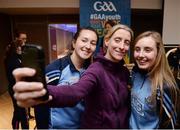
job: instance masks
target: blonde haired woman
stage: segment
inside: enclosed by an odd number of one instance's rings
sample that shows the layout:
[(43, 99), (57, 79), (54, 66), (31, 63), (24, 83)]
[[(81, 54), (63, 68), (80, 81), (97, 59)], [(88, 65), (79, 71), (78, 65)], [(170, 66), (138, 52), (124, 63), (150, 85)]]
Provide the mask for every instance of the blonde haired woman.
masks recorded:
[(132, 108), (130, 120), (130, 127), (133, 129), (147, 129), (170, 128), (175, 128), (176, 120), (176, 112), (177, 100), (179, 91), (172, 73), (168, 64), (161, 36), (158, 32), (152, 31), (148, 31), (139, 35), (135, 40), (134, 54), (134, 58), (136, 62), (136, 66), (133, 68), (132, 77), (131, 105)]
[[(123, 59), (128, 51), (133, 37), (133, 33), (131, 29), (127, 26), (118, 24), (114, 26), (108, 33), (105, 37), (105, 42), (107, 49), (105, 56), (99, 55), (96, 57), (95, 62), (90, 65), (81, 78), (78, 83), (71, 85), (67, 85), (63, 87), (56, 86), (52, 86), (48, 88), (49, 92), (52, 97), (52, 101), (49, 102), (50, 105), (57, 106), (72, 106), (83, 99), (84, 99), (85, 103), (85, 110), (82, 117), (81, 128), (129, 128), (128, 123), (129, 117), (129, 113), (130, 95), (128, 88), (129, 72), (127, 68), (122, 64), (124, 63)], [(34, 71), (30, 69), (22, 71), (22, 69), (20, 69), (13, 72), (17, 80), (18, 81), (14, 87), (15, 92), (15, 96), (18, 101), (18, 105), (25, 106), (34, 105), (40, 103), (36, 98), (43, 95), (46, 92), (42, 88), (42, 84), (35, 84), (28, 82), (25, 83), (18, 80), (22, 76), (28, 74), (32, 76)]]

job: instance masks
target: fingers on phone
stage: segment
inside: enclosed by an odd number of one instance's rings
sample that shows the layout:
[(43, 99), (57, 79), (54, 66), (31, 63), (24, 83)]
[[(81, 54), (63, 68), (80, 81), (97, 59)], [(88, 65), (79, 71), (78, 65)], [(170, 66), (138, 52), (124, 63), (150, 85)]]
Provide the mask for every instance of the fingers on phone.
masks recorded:
[(34, 106), (40, 104), (37, 100), (33, 99), (28, 99), (30, 100), (22, 101), (17, 101), (18, 106), (27, 108), (28, 107)]
[(42, 90), (44, 88), (42, 83), (38, 82), (30, 82), (18, 81), (20, 82), (15, 82), (17, 83), (13, 86), (13, 90), (16, 92), (25, 92), (29, 91), (29, 92)]
[(23, 92), (21, 91), (15, 92), (14, 96), (16, 100), (21, 101), (27, 101), (31, 99), (35, 99), (41, 97), (45, 95), (46, 91), (45, 89), (40, 89), (42, 90), (30, 91)]
[(36, 72), (35, 69), (29, 68), (23, 67), (25, 68), (18, 68), (13, 71), (13, 76), (15, 77), (16, 81), (20, 81), (23, 77), (29, 77), (33, 76)]
[(44, 101), (40, 100), (37, 98), (43, 96), (46, 92), (46, 90), (44, 89), (38, 92), (34, 92), (20, 93), (15, 93), (14, 96), (16, 98), (18, 106), (22, 107), (26, 107), (24, 108), (34, 106), (42, 103), (46, 103), (50, 100)]

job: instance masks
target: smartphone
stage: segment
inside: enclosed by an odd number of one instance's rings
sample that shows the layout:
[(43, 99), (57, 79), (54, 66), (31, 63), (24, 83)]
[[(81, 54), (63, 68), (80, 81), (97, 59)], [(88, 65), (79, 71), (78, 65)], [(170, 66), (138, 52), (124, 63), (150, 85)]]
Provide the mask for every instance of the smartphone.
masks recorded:
[(23, 80), (28, 81), (33, 81), (42, 82), (44, 86), (47, 91), (46, 95), (43, 95), (45, 96), (38, 98), (42, 100), (46, 100), (50, 97), (49, 96), (46, 83), (45, 76), (45, 56), (42, 46), (35, 44), (27, 44), (22, 47), (22, 60), (21, 62), (23, 67), (27, 67), (32, 68), (36, 70), (36, 74), (32, 77), (27, 77), (23, 78)]

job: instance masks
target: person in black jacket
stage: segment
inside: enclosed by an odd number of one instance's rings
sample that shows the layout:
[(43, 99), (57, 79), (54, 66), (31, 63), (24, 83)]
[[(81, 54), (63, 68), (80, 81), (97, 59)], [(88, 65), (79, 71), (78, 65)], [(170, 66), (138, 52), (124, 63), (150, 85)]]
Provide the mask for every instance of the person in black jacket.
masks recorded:
[(171, 52), (168, 56), (168, 61), (171, 68), (173, 72), (173, 74), (179, 87), (180, 87), (180, 45), (176, 48), (175, 49), (175, 50)]
[[(168, 58), (167, 56), (168, 60), (168, 61), (174, 76), (178, 86), (180, 89), (180, 43), (179, 46), (177, 48), (173, 49), (173, 51), (169, 53)], [(178, 121), (177, 125), (178, 124), (176, 128), (180, 128), (180, 116), (179, 118), (180, 114), (179, 110), (177, 114), (178, 116), (179, 114), (177, 121)], [(178, 109), (180, 110), (180, 105), (178, 105), (179, 107)]]
[(28, 117), (27, 119), (26, 109), (18, 106), (14, 97), (12, 96), (14, 95), (13, 86), (15, 84), (15, 80), (12, 74), (12, 71), (17, 68), (21, 67), (21, 46), (23, 45), (23, 41), (21, 40), (16, 39), (16, 40), (12, 42), (7, 46), (6, 51), (6, 55), (4, 61), (6, 73), (9, 84), (8, 85), (8, 91), (11, 97), (14, 109), (12, 120), (12, 128), (15, 129), (19, 129), (19, 123), (21, 123), (21, 128), (23, 129), (27, 129), (29, 128)]

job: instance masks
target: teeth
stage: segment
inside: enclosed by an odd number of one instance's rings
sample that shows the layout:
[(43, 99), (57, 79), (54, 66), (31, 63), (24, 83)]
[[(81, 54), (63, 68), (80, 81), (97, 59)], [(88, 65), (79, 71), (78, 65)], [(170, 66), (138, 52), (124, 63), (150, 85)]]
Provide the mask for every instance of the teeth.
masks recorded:
[(138, 63), (142, 63), (142, 64), (146, 62), (140, 62)]
[(84, 51), (84, 52), (87, 56), (89, 53), (90, 52)]
[(139, 64), (141, 65), (145, 65), (147, 63), (142, 62), (144, 63), (140, 62)]

